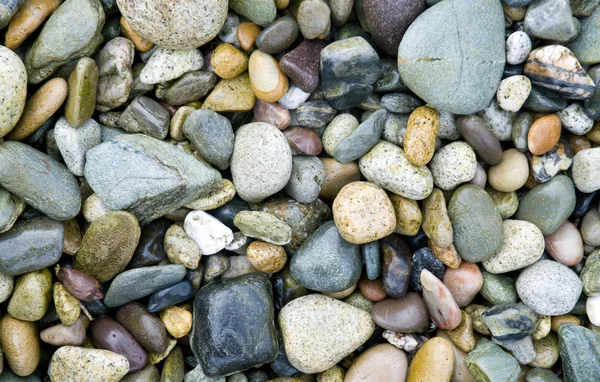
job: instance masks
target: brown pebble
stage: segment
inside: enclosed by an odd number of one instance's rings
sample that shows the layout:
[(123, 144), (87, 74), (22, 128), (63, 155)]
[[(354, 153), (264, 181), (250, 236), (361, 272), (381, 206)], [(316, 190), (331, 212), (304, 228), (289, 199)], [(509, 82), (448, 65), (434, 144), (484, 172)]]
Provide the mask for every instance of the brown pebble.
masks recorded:
[(256, 39), (262, 30), (261, 27), (251, 22), (243, 22), (238, 26), (237, 33), (237, 38), (239, 42), (241, 47), (246, 51), (250, 51), (254, 48)]
[(360, 180), (361, 176), (360, 170), (358, 165), (356, 162), (340, 163), (332, 158), (320, 158), (325, 170), (325, 180), (321, 187), (321, 191), (319, 195), (319, 198), (325, 201), (329, 202), (333, 201), (341, 189), (347, 184)]
[(20, 46), (61, 4), (62, 0), (26, 0), (23, 4), (13, 16), (6, 32), (5, 41), (5, 46), (13, 51)]
[(145, 52), (149, 50), (153, 47), (153, 44), (149, 41), (145, 39), (141, 36), (130, 26), (125, 17), (121, 17), (120, 22), (121, 30), (124, 36), (130, 40), (134, 45), (137, 50), (141, 52)]
[(313, 130), (297, 126), (289, 127), (283, 131), (287, 138), (291, 148), (304, 155), (319, 155), (322, 151), (323, 148), (321, 139)]
[(382, 280), (379, 278), (374, 280), (370, 280), (367, 278), (361, 278), (359, 281), (358, 286), (362, 295), (369, 300), (375, 302), (381, 301), (385, 299), (387, 295), (383, 286)]
[(449, 268), (444, 272), (443, 282), (453, 295), (459, 307), (464, 307), (470, 304), (477, 294), (481, 289), (483, 285), (483, 276), (476, 263), (462, 262), (460, 266), (456, 269)]
[(258, 271), (269, 274), (279, 272), (285, 265), (287, 261), (287, 255), (283, 247), (258, 240), (251, 243), (248, 247), (246, 253), (249, 261)]
[(38, 331), (36, 322), (21, 321), (6, 314), (0, 321), (0, 345), (10, 368), (17, 376), (27, 376), (33, 373), (39, 364), (40, 360), (40, 345)]
[(555, 114), (551, 114), (546, 116), (545, 116), (538, 119), (532, 124), (528, 133), (528, 147), (530, 152), (535, 155), (541, 155), (551, 150), (558, 142), (561, 132), (561, 122), (559, 117)]
[(276, 127), (281, 130), (285, 129), (289, 124), (291, 120), (291, 116), (289, 110), (277, 103), (270, 103), (257, 99), (253, 108), (253, 113), (255, 121), (268, 123)]

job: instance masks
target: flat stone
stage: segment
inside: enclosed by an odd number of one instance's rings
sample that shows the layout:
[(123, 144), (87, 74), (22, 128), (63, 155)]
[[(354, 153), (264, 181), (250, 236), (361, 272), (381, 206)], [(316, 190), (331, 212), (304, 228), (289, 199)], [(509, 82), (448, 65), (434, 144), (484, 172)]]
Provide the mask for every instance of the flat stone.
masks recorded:
[(291, 240), (292, 231), (291, 227), (270, 213), (258, 211), (240, 211), (234, 219), (234, 225), (246, 236), (256, 238), (272, 244), (281, 245), (288, 244)]
[(515, 381), (521, 372), (519, 365), (516, 359), (504, 351), (497, 345), (485, 338), (481, 338), (478, 342), (476, 347), (464, 361), (473, 375), (481, 377), (481, 379)]
[(99, 72), (98, 67), (93, 59), (86, 57), (79, 59), (75, 68), (69, 77), (68, 81), (69, 87), (69, 92), (65, 106), (65, 116), (70, 125), (76, 128), (80, 127), (87, 120), (92, 117), (96, 104), (96, 96)]
[(178, 50), (173, 50), (162, 48), (158, 48), (146, 63), (139, 76), (140, 80), (143, 84), (155, 84), (169, 81), (178, 78), (188, 72), (199, 70), (203, 67), (204, 63), (203, 57), (200, 51), (196, 49)]
[(129, 371), (130, 367), (129, 362), (126, 357), (107, 350), (92, 349), (70, 346), (63, 346), (54, 353), (51, 359), (48, 374), (52, 380), (58, 380), (68, 382), (87, 382), (92, 380), (91, 377), (96, 378), (100, 378), (104, 381), (109, 382), (116, 382), (121, 380)]
[(450, 341), (439, 337), (435, 337), (427, 341), (423, 345), (415, 355), (410, 365), (408, 373), (407, 381), (420, 381), (424, 382), (445, 381), (450, 380), (454, 364), (454, 355)]
[(97, 347), (125, 356), (130, 363), (129, 371), (134, 372), (143, 368), (148, 362), (148, 357), (146, 353), (129, 332), (124, 327), (108, 316), (101, 316), (93, 320), (90, 326), (90, 338)]
[(203, 98), (211, 92), (217, 83), (218, 78), (214, 73), (206, 71), (192, 71), (185, 74), (176, 80), (166, 89), (164, 97), (165, 101), (172, 105), (182, 105)]
[(600, 352), (600, 341), (597, 336), (590, 330), (581, 326), (570, 324), (565, 324), (560, 327), (558, 331), (561, 358), (566, 381), (570, 381), (585, 380), (591, 378), (595, 378), (596, 373), (600, 372)]
[(373, 321), (379, 326), (387, 330), (402, 333), (419, 333), (425, 331), (429, 328), (429, 315), (425, 303), (420, 295), (414, 292), (411, 292), (401, 299), (389, 298), (374, 304), (371, 313)]
[(579, 20), (573, 17), (570, 5), (570, 1), (564, 0), (553, 1), (542, 0), (533, 2), (528, 8), (524, 21), (524, 31), (530, 36), (536, 38), (561, 42), (566, 42), (572, 39), (579, 34), (580, 26)]

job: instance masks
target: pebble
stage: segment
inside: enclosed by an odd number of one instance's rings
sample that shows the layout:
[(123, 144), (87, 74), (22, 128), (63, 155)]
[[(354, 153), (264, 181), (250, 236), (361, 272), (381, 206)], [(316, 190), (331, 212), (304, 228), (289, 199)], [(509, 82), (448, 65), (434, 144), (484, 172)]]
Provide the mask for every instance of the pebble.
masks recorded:
[(307, 101), (311, 94), (303, 91), (299, 88), (292, 84), (288, 88), (286, 93), (280, 98), (279, 97), (278, 103), (284, 107), (289, 110), (295, 110), (306, 101)]
[(600, 189), (600, 183), (593, 174), (597, 173), (596, 167), (597, 159), (600, 155), (600, 151), (596, 148), (593, 148), (580, 151), (574, 156), (573, 160), (572, 175), (575, 185), (579, 191), (589, 193)]
[(175, 79), (188, 72), (199, 70), (203, 67), (204, 61), (201, 53), (196, 49), (173, 50), (162, 48), (158, 48), (152, 55), (142, 70), (139, 76), (140, 80), (143, 84), (155, 84)]
[(74, 295), (77, 299), (88, 302), (96, 301), (104, 298), (104, 295), (99, 282), (91, 276), (72, 268), (62, 267), (57, 271), (57, 277), (69, 292)]
[[(149, 52), (150, 56), (154, 50), (158, 48), (154, 44), (143, 37), (135, 30), (131, 26), (125, 17), (121, 17), (120, 22), (120, 29), (123, 34), (123, 36), (130, 40), (137, 50), (144, 53)], [(146, 59), (149, 57), (145, 55)]]
[[(61, 78), (54, 78), (42, 85), (24, 105), (24, 109), (21, 105), (22, 114), (16, 125), (13, 122), (14, 129), (3, 131), (3, 134), (6, 135), (6, 139), (15, 140), (23, 140), (33, 133), (61, 107), (67, 97), (68, 89), (67, 82)], [(17, 105), (15, 110), (20, 110)], [(15, 89), (17, 95), (19, 89)], [(11, 102), (8, 98), (5, 102)]]
[(396, 217), (396, 227), (394, 232), (408, 236), (413, 236), (417, 234), (422, 222), (422, 213), (416, 201), (411, 199), (406, 198), (399, 195), (391, 194), (389, 195)]
[(2, 63), (0, 66), (0, 78), (3, 84), (3, 90), (6, 94), (0, 103), (0, 135), (4, 136), (9, 133), (18, 122), (24, 110), (26, 104), (27, 88), (27, 75), (24, 64), (19, 57), (8, 48), (0, 46), (0, 59)]
[(504, 240), (501, 248), (490, 258), (483, 262), (484, 268), (489, 272), (497, 274), (504, 273), (523, 268), (534, 263), (543, 255), (545, 246), (544, 238), (540, 230), (533, 224), (525, 221), (515, 220), (505, 220), (503, 224), (504, 226)]
[(183, 133), (190, 141), (199, 154), (211, 165), (220, 170), (224, 170), (229, 167), (230, 161), (234, 146), (234, 134), (232, 126), (228, 119), (211, 110), (193, 110), (184, 122)]
[[(256, 100), (256, 97), (252, 89), (250, 78), (247, 73), (242, 73), (236, 77), (229, 79), (224, 79), (220, 80), (205, 99), (201, 108), (209, 109), (218, 112), (240, 112), (252, 110)], [(206, 87), (210, 88), (210, 82)]]
[(567, 220), (552, 234), (545, 237), (545, 246), (546, 250), (554, 260), (568, 266), (574, 266), (580, 263), (583, 257), (584, 251), (584, 246), (582, 238), (582, 235), (584, 231), (582, 222), (582, 234), (580, 234), (577, 228), (574, 224)]
[(78, 61), (68, 80), (69, 91), (65, 106), (65, 116), (70, 125), (75, 128), (79, 127), (90, 118), (91, 118), (94, 112), (96, 103), (96, 95), (98, 80), (98, 68), (94, 60), (90, 58), (84, 57)]
[(235, 197), (236, 193), (235, 187), (231, 181), (227, 179), (222, 179), (209, 193), (185, 205), (184, 207), (196, 210), (204, 210), (204, 211), (216, 209), (226, 204)]
[(134, 82), (132, 68), (135, 52), (135, 48), (133, 44), (129, 39), (121, 37), (115, 37), (104, 45), (96, 55), (95, 60), (99, 70), (99, 74), (96, 101), (96, 109), (102, 112), (106, 112), (122, 105), (127, 101)]
[[(438, 4), (414, 20), (402, 39), (398, 51), (399, 70), (402, 80), (415, 94), (435, 108), (457, 114), (471, 114), (484, 108), (490, 103), (499, 84), (505, 61), (504, 20), (502, 8), (500, 3), (484, 0), (479, 0), (475, 3), (465, 0), (454, 0), (450, 2)], [(445, 25), (444, 31), (449, 31), (462, 37), (459, 39), (443, 39), (444, 32), (435, 29), (435, 25)], [(484, 48), (477, 42), (485, 39), (487, 43)], [(440, 42), (435, 44), (429, 43), (436, 40)], [(433, 61), (428, 58), (440, 58)]]
[(259, 26), (266, 27), (273, 23), (276, 17), (277, 10), (274, 0), (260, 0), (256, 1), (252, 0), (232, 0), (230, 6), (232, 10), (233, 10), (238, 14), (247, 18)]
[[(358, 161), (361, 173), (371, 182), (380, 186), (389, 191), (404, 197), (416, 200), (421, 200), (426, 198), (433, 190), (433, 178), (429, 169), (424, 166), (414, 166), (409, 162), (401, 148), (388, 142), (380, 142)], [(389, 162), (398, 163), (398, 166), (386, 166)]]
[(580, 24), (578, 20), (573, 17), (569, 1), (563, 0), (554, 1), (542, 0), (534, 3), (528, 6), (524, 22), (524, 30), (528, 35), (536, 38), (564, 42), (568, 41), (577, 36), (580, 30)]
[(68, 291), (60, 282), (55, 282), (53, 288), (53, 294), (52, 298), (54, 302), (55, 308), (62, 324), (67, 325), (71, 325), (75, 323), (80, 316), (81, 311), (79, 300)]
[[(402, 93), (389, 93), (382, 96), (380, 102), (381, 106), (385, 108), (390, 112), (398, 113), (402, 114), (411, 113), (421, 106), (423, 103), (416, 97), (408, 94)], [(425, 113), (421, 113), (421, 116), (428, 118), (426, 111)], [(434, 118), (433, 121), (438, 120), (439, 122), (439, 118)], [(421, 109), (421, 111), (425, 111), (428, 109)], [(427, 108), (430, 110), (434, 110), (436, 109)]]
[(226, 79), (230, 79), (235, 77), (244, 72), (248, 69), (248, 56), (242, 51), (232, 44), (225, 43), (217, 46), (212, 53), (211, 60), (211, 65), (215, 73), (220, 77)]
[(227, 17), (228, 2), (223, 0), (212, 2), (205, 0), (194, 0), (185, 4), (173, 4), (167, 7), (155, 7), (148, 1), (119, 0), (118, 5), (121, 13), (134, 30), (146, 39), (162, 48), (177, 50), (196, 48), (208, 42), (217, 36)]
[(410, 292), (401, 299), (392, 298), (388, 298), (374, 304), (371, 312), (371, 316), (374, 322), (379, 326), (387, 330), (402, 333), (417, 333), (425, 331), (429, 328), (429, 315), (425, 304), (422, 297), (418, 293)]
[(554, 114), (550, 114), (535, 121), (531, 126), (528, 133), (528, 139), (527, 137), (529, 151), (535, 155), (541, 155), (547, 152), (557, 144), (560, 137), (561, 127), (561, 121), (558, 115)]
[(311, 101), (305, 102), (298, 107), (296, 111), (296, 118), (301, 125), (310, 128), (320, 129), (324, 127), (336, 116), (337, 112), (328, 102), (323, 100), (321, 101)]
[(17, 375), (23, 377), (31, 375), (39, 365), (40, 361), (40, 346), (37, 325), (35, 322), (23, 321), (13, 317), (9, 314), (5, 314), (0, 321), (0, 345), (3, 350), (3, 355), (12, 371)]
[(496, 94), (498, 106), (507, 111), (514, 112), (518, 112), (526, 101), (531, 91), (531, 81), (526, 76), (518, 75), (506, 78), (502, 80)]
[(71, 325), (66, 325), (61, 323), (47, 328), (41, 331), (40, 332), (40, 339), (44, 342), (54, 346), (82, 346), (86, 338), (86, 330), (89, 325), (89, 321), (85, 315), (80, 315), (78, 319)]
[[(291, 148), (302, 155), (317, 155), (321, 153), (323, 149), (321, 139), (313, 130), (296, 126), (285, 129), (284, 131), (283, 131), (287, 138)], [(318, 159), (323, 163), (322, 157)]]
[(476, 173), (477, 163), (477, 159), (472, 147), (468, 143), (462, 142), (453, 142), (441, 148), (434, 156), (430, 164), (431, 171), (435, 185), (439, 187), (443, 190), (450, 190), (463, 183), (471, 181), (474, 177)]
[(172, 306), (160, 312), (160, 317), (164, 324), (167, 331), (175, 338), (181, 338), (188, 334), (192, 328), (193, 318), (192, 313), (182, 307)]
[[(581, 219), (580, 233), (583, 240), (586, 245), (595, 246), (600, 245), (600, 214), (597, 208), (589, 208), (592, 206), (588, 206), (589, 210), (583, 217), (582, 221)], [(594, 195), (593, 193), (589, 195)]]
[(495, 340), (506, 341), (519, 340), (531, 334), (534, 329), (537, 319), (537, 314), (524, 304), (520, 303), (516, 304), (500, 304), (486, 310), (482, 313), (481, 318), (494, 337)]
[(295, 6), (291, 7), (292, 15), (296, 18), (301, 32), (305, 39), (323, 39), (329, 34), (331, 25), (331, 12), (327, 3), (320, 0), (302, 0), (294, 4)]
[(167, 135), (169, 131), (170, 121), (170, 114), (159, 103), (145, 96), (138, 96), (131, 102), (120, 116), (117, 123), (119, 127), (128, 132), (133, 133), (141, 133), (160, 140), (164, 139)]
[(382, 282), (387, 295), (394, 298), (401, 298), (405, 296), (407, 292), (411, 278), (412, 265), (410, 249), (404, 240), (401, 236), (393, 234), (381, 240), (382, 260)]
[[(62, 3), (58, 0), (43, 1), (33, 0), (23, 1), (22, 4), (11, 19), (6, 33), (4, 46), (10, 49), (14, 50), (20, 46)], [(15, 5), (20, 3), (16, 0)]]
[[(598, 4), (594, 1), (578, 1), (571, 5), (571, 7), (575, 16), (590, 16), (580, 19), (581, 28), (579, 34), (573, 41), (568, 44), (569, 47), (582, 64), (587, 65), (592, 65), (600, 62), (597, 51), (598, 43), (598, 33), (596, 28), (600, 14), (599, 10), (597, 8)], [(583, 6), (588, 8), (584, 10), (576, 9)]]
[(595, 250), (590, 254), (589, 254), (581, 271), (580, 276), (582, 283), (583, 287), (583, 291), (586, 296), (594, 297), (600, 295), (600, 279), (598, 279), (598, 272), (600, 272), (600, 252)]
[(258, 99), (255, 104), (253, 110), (253, 114), (256, 121), (268, 123), (276, 127), (281, 130), (285, 129), (290, 124), (291, 120), (290, 111), (278, 103), (268, 103)]
[(507, 193), (498, 191), (488, 186), (485, 190), (491, 196), (494, 203), (503, 220), (507, 219), (513, 216), (516, 211), (517, 211), (519, 203), (518, 197), (516, 192), (509, 192)]
[(280, 68), (298, 88), (308, 93), (315, 91), (318, 85), (319, 77), (319, 64), (320, 52), (327, 45), (323, 41), (316, 39), (314, 40), (305, 40), (292, 50), (284, 55), (279, 62)]
[(83, 176), (85, 165), (85, 156), (87, 151), (101, 143), (101, 131), (100, 126), (94, 119), (88, 119), (80, 126), (76, 128), (69, 123), (65, 117), (61, 117), (56, 124), (54, 130), (54, 136), (62, 157), (66, 164), (68, 169), (76, 176)]
[[(183, 75), (168, 86), (165, 90), (164, 98), (166, 102), (172, 105), (182, 105), (203, 98), (215, 88), (218, 78), (214, 73), (206, 71), (193, 71)], [(214, 97), (213, 95), (212, 104), (212, 108), (216, 107)], [(253, 96), (252, 92), (248, 89), (249, 93)], [(241, 101), (244, 98), (237, 98)]]
[[(12, 228), (20, 214), (23, 212), (26, 206), (25, 202), (18, 197), (12, 194), (6, 190), (0, 189), (0, 211), (3, 211), (0, 215), (0, 233), (6, 232)], [(68, 249), (64, 251), (68, 253)]]
[(248, 247), (246, 252), (248, 259), (258, 271), (269, 274), (275, 273), (281, 270), (285, 265), (287, 261), (287, 255), (283, 247), (276, 245), (260, 241), (253, 241)]
[(351, 382), (374, 382), (386, 380), (395, 380), (404, 381), (408, 368), (408, 363), (405, 353), (390, 344), (381, 344), (371, 347), (355, 359), (346, 373), (344, 381)]
[(486, 164), (493, 165), (497, 164), (502, 160), (503, 154), (499, 139), (494, 133), (488, 123), (483, 119), (475, 115), (458, 117), (456, 122), (457, 130), (463, 138)]
[(341, 189), (347, 184), (360, 180), (360, 172), (359, 167), (356, 162), (340, 163), (332, 158), (320, 158), (321, 161), (325, 170), (325, 179), (321, 187), (321, 191), (318, 197), (326, 201), (333, 201)]
[(190, 269), (197, 269), (202, 254), (199, 246), (187, 235), (182, 227), (174, 223), (166, 232), (164, 242), (164, 251), (171, 262), (175, 264), (181, 264)]
[(450, 381), (454, 365), (454, 354), (452, 348), (451, 342), (445, 339), (438, 337), (434, 337), (426, 342), (417, 352), (409, 366), (407, 382), (417, 381), (426, 382)]
[(120, 325), (131, 334), (137, 343), (150, 353), (161, 353), (166, 351), (168, 347), (169, 338), (166, 331), (165, 326), (159, 318), (147, 312), (145, 306), (137, 302), (132, 302), (123, 305), (117, 310), (115, 318)]
[(107, 382), (116, 382), (121, 380), (130, 370), (130, 364), (126, 357), (108, 350), (93, 349), (71, 346), (65, 346), (58, 349), (52, 356), (48, 372), (51, 380), (70, 382), (91, 382), (94, 378), (99, 378)]
[(252, 89), (257, 98), (266, 102), (275, 102), (284, 96), (288, 89), (289, 84), (286, 76), (281, 70), (277, 61), (269, 54), (257, 50), (252, 53), (249, 60), (248, 67)]
[(480, 291), (482, 296), (493, 304), (505, 304), (515, 303), (517, 300), (517, 293), (514, 282), (510, 277), (502, 275), (498, 275), (490, 273), (484, 270), (482, 271), (483, 279), (483, 285)]
[(141, 369), (147, 364), (148, 360), (147, 355), (135, 339), (124, 327), (108, 316), (103, 316), (95, 319), (90, 326), (90, 339), (100, 348), (108, 350), (126, 357), (130, 364), (129, 371), (134, 372)]
[(594, 122), (586, 113), (582, 104), (576, 102), (559, 111), (556, 113), (559, 117), (561, 121), (561, 125), (570, 132), (576, 135), (585, 135), (592, 129)]
[(353, 182), (343, 187), (333, 202), (332, 209), (335, 223), (339, 230), (342, 237), (347, 241), (354, 244), (362, 244), (374, 241), (389, 235), (393, 232), (396, 226), (395, 213), (391, 202), (383, 189), (374, 184), (366, 182)]
[(430, 195), (423, 201), (423, 217), (422, 228), (429, 238), (436, 246), (444, 248), (449, 247), (453, 242), (453, 231), (451, 223), (448, 217), (446, 206), (446, 202), (442, 191), (438, 189), (434, 189)]
[(258, 202), (283, 189), (289, 180), (292, 169), (292, 157), (290, 148), (285, 135), (272, 125), (258, 122), (242, 126), (237, 130), (233, 154), (231, 158), (231, 170), (233, 178), (233, 182), (240, 197), (249, 202)]
[(292, 45), (297, 38), (299, 33), (299, 29), (298, 25), (294, 19), (288, 16), (283, 16), (274, 22), (257, 35), (255, 42), (257, 49), (265, 53), (271, 54), (275, 54), (279, 53)]
[(451, 292), (438, 278), (427, 269), (423, 269), (420, 275), (420, 279), (423, 291), (423, 297), (432, 321), (436, 324), (438, 328), (445, 329), (454, 329), (461, 323), (461, 315), (460, 310)]
[(486, 122), (493, 133), (497, 136), (500, 141), (511, 141), (511, 135), (512, 125), (515, 117), (515, 113), (503, 109), (499, 106), (497, 101), (493, 100), (486, 108), (476, 114)]
[(337, 363), (357, 348), (370, 337), (374, 329), (374, 325), (368, 313), (347, 304), (323, 295), (314, 294), (295, 299), (286, 305), (281, 311), (278, 318), (287, 356), (293, 366), (304, 373), (317, 373), (328, 369)]
[(529, 55), (531, 51), (532, 47), (532, 43), (530, 38), (528, 34), (522, 31), (515, 31), (509, 35), (506, 41), (506, 60), (507, 64), (514, 65), (518, 65), (524, 63)]
[(199, 246), (200, 250), (203, 255), (211, 255), (219, 252), (234, 239), (232, 230), (223, 224), (217, 219), (205, 212), (197, 210), (189, 213), (185, 218), (184, 227), (185, 233)]
[(408, 122), (407, 128), (404, 139), (404, 147), (405, 155), (409, 162), (416, 166), (427, 165), (433, 156), (435, 147), (435, 140), (437, 135), (439, 124), (439, 115), (436, 110), (425, 106), (417, 108), (411, 113)]
[(527, 143), (529, 129), (533, 123), (533, 118), (531, 114), (527, 112), (523, 112), (518, 115), (513, 123), (511, 133), (513, 143), (516, 149), (521, 152), (528, 152), (528, 141)]
[(572, 150), (567, 141), (563, 139), (548, 152), (541, 156), (535, 156), (528, 154), (531, 171), (530, 170), (531, 175), (536, 182), (546, 182), (556, 175), (560, 171), (570, 169), (572, 162)]
[(550, 333), (550, 334), (542, 339), (538, 340), (534, 339), (533, 344), (536, 352), (536, 356), (534, 360), (530, 365), (534, 367), (541, 368), (550, 369), (555, 364), (559, 357), (559, 349), (558, 338), (554, 333)]
[(22, 275), (16, 279), (13, 292), (6, 308), (11, 317), (19, 320), (28, 321), (38, 321), (45, 315), (50, 305), (52, 298), (52, 276), (49, 269), (45, 268), (39, 271), (32, 272)]
[(590, 330), (581, 326), (570, 324), (562, 326), (558, 332), (561, 359), (563, 369), (566, 379), (571, 380), (585, 380), (591, 378), (600, 371), (598, 351), (600, 344), (597, 336)]
[(354, 119), (350, 125), (349, 118), (340, 119), (339, 121), (333, 120), (323, 134), (323, 142), (325, 150), (332, 153), (332, 155), (338, 162), (345, 163), (356, 160), (364, 155), (377, 144), (383, 130), (388, 113), (384, 110), (378, 110), (357, 126), (356, 126)]
[(480, 376), (489, 380), (501, 380), (512, 381), (517, 380), (521, 370), (516, 359), (504, 351), (497, 345), (484, 337), (478, 341), (476, 348), (465, 358), (465, 363), (473, 375)]
[(256, 39), (263, 29), (259, 26), (251, 22), (244, 22), (239, 24), (236, 33), (237, 38), (240, 45), (245, 51), (250, 51), (254, 49)]
[(22, 5), (24, 0), (17, 0), (3, 3), (0, 9), (0, 26), (2, 29), (8, 25), (11, 20), (13, 16)]
[(442, 280), (444, 284), (450, 291), (459, 307), (465, 307), (471, 303), (483, 287), (483, 276), (476, 263), (462, 262), (457, 269), (447, 268), (445, 271)]
[(257, 211), (241, 211), (234, 217), (234, 224), (245, 236), (255, 238), (276, 245), (283, 245), (287, 244), (291, 241), (292, 231), (290, 226), (275, 216), (267, 212)]
[(575, 273), (567, 267), (559, 263), (549, 260), (541, 260), (522, 271), (517, 280), (516, 285), (517, 291), (521, 300), (533, 309), (536, 313), (546, 315), (558, 315), (570, 312), (576, 304), (582, 289), (582, 283)]

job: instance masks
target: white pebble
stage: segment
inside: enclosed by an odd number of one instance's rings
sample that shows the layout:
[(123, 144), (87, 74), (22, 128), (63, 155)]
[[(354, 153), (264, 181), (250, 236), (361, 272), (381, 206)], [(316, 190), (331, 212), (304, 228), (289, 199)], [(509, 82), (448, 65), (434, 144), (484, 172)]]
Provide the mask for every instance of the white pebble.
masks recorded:
[(529, 37), (524, 31), (518, 31), (511, 34), (508, 38), (506, 42), (506, 60), (508, 64), (513, 65), (517, 65), (525, 62), (531, 51), (532, 47), (531, 39)]
[(562, 124), (562, 126), (575, 135), (585, 135), (592, 129), (594, 122), (585, 112), (582, 103), (572, 103), (571, 105), (557, 112)]
[(311, 93), (306, 93), (301, 90), (294, 85), (291, 85), (288, 90), (286, 94), (277, 102), (284, 107), (289, 110), (295, 110), (310, 97)]
[(519, 111), (527, 99), (531, 91), (531, 81), (526, 76), (520, 75), (515, 75), (502, 80), (497, 91), (497, 101), (499, 106), (504, 110), (512, 112), (516, 112)]
[(592, 297), (588, 297), (586, 301), (586, 313), (590, 322), (596, 326), (600, 326), (600, 296), (596, 296)]
[(234, 238), (232, 230), (223, 224), (216, 218), (203, 211), (197, 210), (189, 213), (186, 217), (184, 223), (184, 228), (187, 235), (198, 244), (203, 255), (211, 255), (216, 253), (225, 248)]

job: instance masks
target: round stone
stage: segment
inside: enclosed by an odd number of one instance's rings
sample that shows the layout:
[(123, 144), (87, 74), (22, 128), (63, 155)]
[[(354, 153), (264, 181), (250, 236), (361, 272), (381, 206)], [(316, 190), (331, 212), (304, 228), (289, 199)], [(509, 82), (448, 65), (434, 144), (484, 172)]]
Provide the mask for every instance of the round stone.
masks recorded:
[(285, 192), (296, 200), (303, 203), (311, 203), (317, 199), (321, 191), (321, 187), (325, 179), (326, 175), (324, 167), (320, 159), (315, 156), (294, 156), (292, 163), (292, 173), (288, 182), (284, 189)]
[(558, 230), (545, 238), (546, 246), (546, 251), (557, 261), (568, 266), (575, 266), (582, 260), (584, 252), (584, 244), (582, 239), (584, 228), (585, 217), (582, 223), (581, 234), (575, 225), (568, 220), (560, 226)]
[(13, 293), (9, 301), (7, 308), (7, 312), (13, 317), (20, 320), (29, 321), (38, 321), (45, 315), (50, 305), (52, 298), (52, 276), (48, 268), (42, 270), (25, 274), (16, 279)]
[[(40, 345), (37, 326), (35, 322), (24, 321), (14, 318), (11, 315), (5, 314), (0, 321), (0, 344), (3, 350), (3, 354), (10, 368), (16, 375), (24, 377), (32, 374), (38, 366), (40, 361)], [(5, 370), (3, 374), (9, 371)]]
[(464, 307), (470, 304), (477, 294), (481, 289), (483, 285), (483, 276), (478, 266), (474, 263), (466, 262), (462, 262), (459, 267), (455, 269), (449, 268), (446, 269), (442, 280), (444, 284), (451, 292), (459, 307)]
[(504, 152), (501, 162), (489, 168), (487, 176), (490, 185), (496, 190), (502, 192), (510, 192), (518, 190), (524, 185), (528, 178), (529, 174), (529, 167), (526, 155), (520, 152), (516, 149), (509, 149)]
[(216, 47), (211, 56), (211, 65), (214, 71), (219, 77), (227, 79), (233, 78), (247, 70), (248, 66), (248, 56), (238, 48), (231, 44), (224, 43)]
[(592, 148), (580, 151), (573, 157), (572, 172), (573, 180), (578, 190), (585, 193), (593, 192), (600, 189), (600, 180), (598, 176), (598, 171), (600, 171), (600, 148)]
[(440, 149), (433, 158), (429, 166), (431, 170), (435, 184), (443, 190), (450, 190), (461, 184), (472, 180), (475, 175), (477, 167), (477, 159), (475, 153), (469, 143), (457, 141), (449, 144)]
[(344, 239), (355, 244), (361, 244), (374, 241), (389, 235), (393, 232), (396, 226), (396, 219), (393, 207), (391, 202), (383, 189), (374, 184), (366, 182), (353, 182), (343, 187), (333, 203), (332, 209), (335, 223)]
[(196, 48), (203, 45), (217, 36), (227, 17), (228, 1), (224, 0), (195, 0), (183, 2), (171, 2), (158, 5), (151, 1), (125, 0), (118, 0), (117, 4), (121, 13), (132, 28), (144, 38), (161, 47), (169, 49), (187, 49)]
[(528, 56), (531, 51), (532, 45), (530, 37), (526, 33), (522, 31), (516, 31), (511, 34), (507, 39), (506, 44), (506, 62), (511, 65), (518, 65), (526, 61)]
[(321, 161), (325, 170), (325, 179), (321, 187), (319, 198), (325, 201), (332, 202), (343, 187), (347, 184), (360, 180), (361, 176), (359, 168), (356, 162), (340, 163), (332, 158), (320, 158)]
[(280, 68), (277, 60), (270, 55), (259, 50), (255, 50), (250, 57), (248, 67), (252, 89), (257, 98), (266, 102), (276, 102), (282, 98), (288, 90), (289, 83), (287, 78)]
[(396, 227), (395, 232), (406, 236), (412, 236), (416, 235), (421, 225), (422, 219), (422, 213), (416, 201), (411, 199), (406, 198), (399, 195), (391, 194), (389, 196), (393, 206), (396, 216)]
[(418, 293), (411, 292), (401, 299), (392, 298), (388, 298), (373, 305), (371, 313), (374, 322), (382, 328), (396, 332), (409, 333), (426, 331), (429, 326), (429, 315), (423, 299)]
[(454, 363), (454, 355), (450, 341), (439, 337), (434, 337), (426, 342), (415, 355), (410, 365), (408, 375), (408, 381), (432, 382), (447, 381), (451, 380)]
[(499, 86), (496, 94), (498, 105), (503, 109), (507, 111), (515, 112), (519, 111), (529, 96), (531, 89), (531, 81), (525, 76), (521, 75), (517, 75), (503, 79)]
[(107, 382), (116, 382), (121, 380), (130, 370), (130, 365), (128, 360), (125, 356), (106, 350), (83, 348), (84, 347), (65, 346), (60, 348), (54, 353), (50, 362), (48, 373), (51, 379), (65, 381), (71, 380), (78, 381), (84, 381), (92, 375), (95, 377)]
[(281, 246), (261, 241), (254, 241), (247, 247), (246, 254), (251, 263), (258, 271), (269, 274), (275, 273), (281, 270), (285, 265), (287, 261), (287, 255), (285, 251)]
[(545, 246), (544, 238), (540, 230), (533, 224), (529, 222), (517, 220), (506, 220), (503, 222), (504, 232), (504, 236), (501, 248), (490, 258), (483, 262), (483, 266), (488, 272), (496, 274), (500, 273), (504, 273), (523, 268), (534, 263), (543, 255)]
[(19, 120), (24, 109), (27, 93), (27, 75), (24, 64), (19, 57), (12, 50), (0, 45), (0, 84), (1, 82), (0, 91), (4, 95), (0, 101), (0, 136), (4, 136), (10, 132)]
[(557, 114), (550, 114), (536, 120), (531, 126), (528, 133), (528, 147), (530, 152), (535, 155), (541, 155), (551, 150), (558, 142), (561, 132), (561, 121)]
[(563, 127), (575, 135), (585, 135), (591, 130), (594, 124), (594, 120), (587, 115), (582, 103), (578, 102), (575, 102), (563, 109), (558, 111), (557, 114), (561, 121)]
[(355, 359), (345, 375), (344, 382), (368, 382), (391, 381), (393, 380), (404, 381), (407, 373), (408, 365), (407, 359), (405, 353), (394, 346), (390, 344), (379, 344), (368, 349)]

